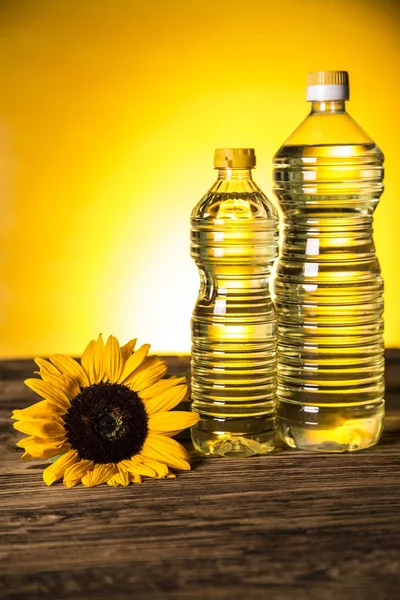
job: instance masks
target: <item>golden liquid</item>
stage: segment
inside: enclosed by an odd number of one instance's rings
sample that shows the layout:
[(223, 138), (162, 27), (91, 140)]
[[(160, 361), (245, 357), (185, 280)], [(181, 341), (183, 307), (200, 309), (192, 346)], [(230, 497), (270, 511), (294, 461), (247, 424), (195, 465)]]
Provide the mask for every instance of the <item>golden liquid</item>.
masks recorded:
[(378, 441), (383, 425), (384, 405), (383, 283), (372, 237), (372, 215), (383, 189), (383, 155), (374, 144), (326, 146), (283, 146), (275, 158), (275, 191), (284, 215), (284, 238), (275, 284), (278, 320), (278, 426), (281, 437), (290, 447), (336, 452), (359, 450), (373, 445)]
[(277, 212), (261, 192), (253, 190), (251, 182), (245, 186), (249, 191), (232, 192), (233, 183), (226, 192), (212, 191), (192, 213), (191, 254), (200, 270), (201, 286), (192, 319), (192, 409), (201, 415), (200, 421), (192, 430), (192, 440), (197, 450), (206, 455), (223, 456), (247, 456), (266, 453), (274, 449), (275, 435), (276, 364), (276, 317), (268, 287), (272, 264), (277, 254)]

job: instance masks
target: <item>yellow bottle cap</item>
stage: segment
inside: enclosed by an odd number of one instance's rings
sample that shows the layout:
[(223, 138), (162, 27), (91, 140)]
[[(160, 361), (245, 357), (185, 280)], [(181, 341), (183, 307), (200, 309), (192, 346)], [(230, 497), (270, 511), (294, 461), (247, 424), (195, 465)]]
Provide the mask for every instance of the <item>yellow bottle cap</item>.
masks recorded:
[(256, 164), (256, 158), (254, 148), (224, 148), (222, 149), (216, 149), (214, 157), (214, 168), (253, 168)]
[(319, 71), (315, 72), (308, 73), (308, 78), (307, 85), (311, 86), (316, 85), (349, 85), (349, 79), (347, 71)]
[(345, 100), (349, 99), (349, 77), (347, 71), (317, 71), (308, 74), (307, 87), (307, 101), (313, 101)]

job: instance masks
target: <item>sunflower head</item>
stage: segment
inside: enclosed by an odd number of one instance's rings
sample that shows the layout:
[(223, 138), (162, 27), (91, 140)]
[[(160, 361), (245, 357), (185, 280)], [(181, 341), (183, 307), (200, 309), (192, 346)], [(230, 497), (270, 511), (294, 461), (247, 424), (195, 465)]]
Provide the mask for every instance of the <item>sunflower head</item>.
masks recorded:
[(22, 459), (49, 459), (51, 463), (43, 472), (43, 478), (47, 486), (62, 478), (68, 488), (81, 482), (88, 487), (104, 483), (114, 486), (141, 482), (143, 476), (162, 478), (175, 477), (170, 468), (188, 470), (190, 466), (187, 452), (172, 436), (195, 424), (199, 417), (194, 412), (170, 411), (187, 397), (186, 377), (162, 379), (167, 371), (166, 363), (156, 356), (148, 356), (149, 345), (143, 345), (135, 352), (135, 339), (121, 347), (117, 339), (110, 335), (105, 345), (100, 334), (99, 339), (90, 341), (79, 362), (65, 355), (52, 355), (49, 360), (36, 358), (39, 378), (28, 379), (24, 383), (44, 399), (24, 409), (13, 411), (14, 428), (28, 436), (20, 440), (16, 445), (24, 449)]

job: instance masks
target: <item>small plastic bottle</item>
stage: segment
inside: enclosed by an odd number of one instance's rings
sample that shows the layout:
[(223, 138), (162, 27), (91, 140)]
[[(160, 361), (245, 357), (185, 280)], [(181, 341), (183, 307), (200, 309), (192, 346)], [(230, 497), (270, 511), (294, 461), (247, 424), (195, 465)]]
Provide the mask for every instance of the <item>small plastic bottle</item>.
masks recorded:
[(280, 436), (289, 446), (309, 450), (335, 452), (360, 450), (374, 445), (381, 435), (384, 413), (383, 283), (372, 237), (373, 214), (383, 189), (383, 153), (346, 111), (346, 101), (349, 97), (348, 73), (343, 71), (323, 71), (309, 74), (306, 99), (311, 102), (311, 112), (276, 154), (274, 161), (275, 192), (284, 216), (284, 240), (278, 265), (275, 286), (278, 317), (278, 411)]
[(192, 409), (202, 417), (192, 431), (192, 440), (196, 449), (205, 455), (243, 457), (270, 452), (274, 448), (275, 434), (276, 361), (276, 316), (269, 289), (269, 282), (278, 247), (278, 215), (276, 209), (252, 179), (252, 170), (257, 162), (253, 148), (229, 148), (215, 151), (215, 167), (218, 171), (218, 179), (191, 213), (191, 255), (199, 269), (201, 285), (192, 320), (192, 358), (191, 367)]

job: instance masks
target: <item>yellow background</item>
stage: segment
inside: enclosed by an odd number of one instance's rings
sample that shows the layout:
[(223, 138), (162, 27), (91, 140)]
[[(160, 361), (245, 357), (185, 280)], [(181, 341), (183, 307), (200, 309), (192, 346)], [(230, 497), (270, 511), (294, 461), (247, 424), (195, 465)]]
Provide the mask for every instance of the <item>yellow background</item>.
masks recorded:
[(386, 190), (376, 213), (375, 238), (386, 285), (386, 345), (400, 345), (400, 324), (397, 313), (399, 295), (400, 129), (400, 3), (384, 1), (268, 1), (158, 0), (142, 2), (123, 0), (12, 0), (0, 2), (0, 183), (2, 212), (0, 222), (0, 357), (11, 357), (64, 352), (79, 354), (92, 336), (114, 333), (123, 341), (138, 336), (141, 342), (152, 342), (154, 352), (188, 352), (190, 347), (189, 320), (198, 285), (197, 271), (189, 256), (189, 212), (215, 179), (212, 164), (215, 146), (255, 146), (258, 159), (257, 182), (271, 196), (271, 156), (307, 114), (305, 87), (307, 71), (323, 69), (348, 69), (351, 80), (350, 113), (382, 148), (386, 156)]

